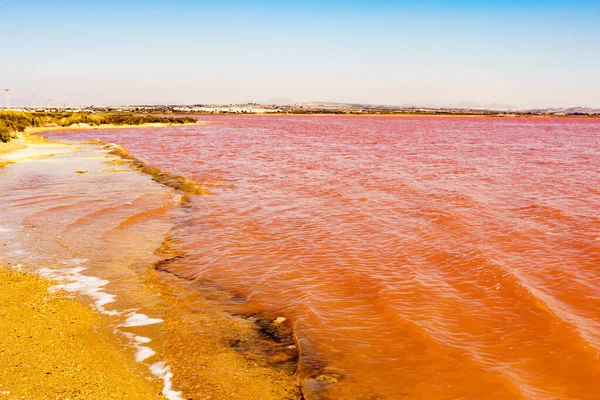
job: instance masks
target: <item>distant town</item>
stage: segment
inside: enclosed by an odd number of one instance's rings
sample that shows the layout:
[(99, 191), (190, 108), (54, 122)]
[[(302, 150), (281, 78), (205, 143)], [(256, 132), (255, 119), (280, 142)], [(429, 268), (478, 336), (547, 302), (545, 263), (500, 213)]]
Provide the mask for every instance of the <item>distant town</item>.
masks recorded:
[(89, 113), (104, 112), (150, 113), (171, 114), (337, 114), (360, 115), (471, 115), (508, 117), (513, 116), (563, 116), (600, 117), (600, 109), (585, 107), (530, 109), (499, 109), (456, 107), (437, 107), (397, 106), (322, 102), (307, 102), (305, 103), (275, 104), (263, 104), (255, 103), (220, 105), (208, 104), (180, 105), (139, 105), (117, 106), (70, 106), (64, 105), (11, 108), (13, 110), (33, 112), (85, 112)]

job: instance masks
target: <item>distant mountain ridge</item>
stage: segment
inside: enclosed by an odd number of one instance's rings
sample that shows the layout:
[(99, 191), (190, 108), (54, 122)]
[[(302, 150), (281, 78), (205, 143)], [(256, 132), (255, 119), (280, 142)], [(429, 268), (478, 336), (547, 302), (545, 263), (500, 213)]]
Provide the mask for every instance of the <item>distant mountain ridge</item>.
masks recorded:
[(285, 104), (289, 107), (295, 107), (311, 109), (315, 108), (334, 109), (338, 109), (342, 110), (349, 109), (375, 110), (392, 111), (405, 111), (416, 110), (423, 111), (427, 110), (436, 111), (463, 111), (467, 113), (492, 112), (492, 113), (503, 112), (509, 113), (513, 112), (521, 114), (524, 113), (566, 115), (600, 115), (600, 108), (586, 107), (579, 106), (575, 107), (523, 108), (518, 107), (514, 105), (499, 103), (480, 104), (475, 102), (465, 101), (442, 106), (426, 104), (428, 105), (405, 104), (400, 106), (390, 105), (359, 103), (345, 103), (325, 101), (313, 101), (311, 102), (289, 102)]
[[(519, 109), (512, 105), (497, 103), (481, 105), (479, 103), (464, 101), (443, 106), (406, 104), (401, 106), (361, 103), (345, 103), (325, 101), (301, 102), (295, 102), (286, 98), (275, 98), (263, 103), (213, 104), (208, 103), (200, 104), (151, 104), (100, 106), (70, 106), (64, 103), (54, 102), (47, 104), (36, 102), (36, 111), (69, 110), (76, 112), (80, 110), (117, 111), (134, 111), (150, 113), (175, 112), (192, 113), (251, 113), (328, 114), (413, 114), (456, 115), (521, 116), (534, 115), (545, 116), (600, 116), (600, 108), (578, 106), (574, 107)], [(15, 104), (11, 101), (11, 109), (32, 109), (31, 104)], [(23, 103), (23, 98), (16, 98), (17, 102)]]

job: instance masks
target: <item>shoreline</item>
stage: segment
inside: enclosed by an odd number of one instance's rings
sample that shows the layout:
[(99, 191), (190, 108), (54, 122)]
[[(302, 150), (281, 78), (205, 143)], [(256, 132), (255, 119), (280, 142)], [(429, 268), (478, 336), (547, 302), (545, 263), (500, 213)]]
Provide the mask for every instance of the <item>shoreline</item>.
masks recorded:
[(54, 141), (48, 141), (45, 137), (37, 135), (47, 132), (69, 130), (130, 129), (153, 128), (159, 128), (175, 126), (193, 126), (210, 124), (210, 122), (202, 121), (198, 121), (195, 123), (186, 123), (182, 124), (166, 123), (149, 123), (137, 125), (116, 125), (112, 124), (92, 125), (78, 124), (75, 126), (39, 127), (29, 127), (23, 132), (18, 132), (15, 138), (7, 142), (0, 142), (0, 168), (5, 165), (15, 162), (19, 160), (11, 160), (7, 155), (21, 150), (25, 150), (33, 145), (42, 143), (46, 145), (65, 145), (65, 143)]
[(95, 130), (118, 129), (154, 128), (170, 127), (191, 126), (201, 125), (205, 124), (205, 121), (199, 121), (195, 123), (164, 123), (160, 122), (154, 123), (147, 123), (136, 125), (127, 125), (105, 124), (97, 125), (77, 124), (69, 126), (45, 127), (34, 127), (36, 128), (29, 127), (25, 130), (24, 134), (37, 134), (51, 131), (68, 130)]
[(525, 115), (506, 113), (508, 114), (451, 114), (433, 113), (429, 114), (425, 113), (335, 113), (325, 113), (321, 112), (309, 113), (287, 113), (283, 112), (279, 113), (213, 113), (176, 112), (172, 115), (185, 116), (209, 116), (213, 117), (228, 116), (257, 116), (280, 117), (300, 116), (335, 117), (455, 117), (466, 118), (470, 117), (485, 118), (535, 118), (558, 118), (562, 119), (566, 118), (579, 119), (600, 119), (600, 115)]
[[(95, 309), (100, 318), (106, 321), (105, 329), (112, 328), (108, 338), (142, 369), (141, 376), (152, 375), (162, 383), (162, 393), (171, 399), (179, 399), (182, 391), (185, 398), (226, 398), (232, 394), (241, 399), (301, 399), (302, 395), (293, 364), (285, 368), (278, 364), (281, 353), (276, 353), (275, 365), (270, 365), (263, 360), (268, 352), (277, 351), (277, 345), (252, 358), (234, 343), (263, 343), (264, 339), (253, 320), (230, 314), (220, 308), (218, 301), (208, 299), (189, 282), (181, 280), (157, 265), (170, 261), (169, 255), (164, 253), (164, 236), (154, 236), (155, 244), (144, 238), (135, 254), (125, 254), (135, 268), (123, 267), (123, 262), (98, 264), (83, 254), (81, 259), (67, 259), (59, 254), (52, 264), (31, 262), (36, 267), (27, 269), (44, 282), (56, 281), (90, 311)], [(26, 132), (0, 158), (12, 164), (6, 171), (9, 180), (11, 175), (27, 179), (27, 171), (57, 171), (48, 178), (58, 185), (62, 175), (67, 174), (69, 180), (84, 182), (88, 179), (96, 179), (98, 183), (119, 190), (114, 184), (132, 179), (145, 181), (145, 187), (158, 191), (163, 203), (160, 209), (179, 209), (187, 193), (180, 188), (158, 181), (150, 183), (152, 176), (169, 174), (156, 169), (156, 174), (145, 172), (125, 150), (116, 145), (102, 146), (98, 143), (70, 144), (50, 141), (34, 134), (41, 133), (39, 129), (34, 132)], [(119, 230), (119, 241), (128, 242), (125, 238), (143, 236), (147, 225), (165, 224), (165, 217), (160, 217), (157, 223), (152, 216), (139, 221), (139, 225), (118, 224), (127, 227), (129, 234), (125, 237)], [(18, 241), (16, 234), (21, 228), (7, 225), (3, 235), (10, 246), (3, 248), (10, 252), (13, 243)], [(44, 341), (36, 346), (40, 354), (47, 354), (50, 350)], [(5, 254), (13, 265), (28, 259)], [(112, 252), (121, 253), (118, 242), (111, 243)], [(111, 165), (123, 165), (124, 169), (112, 171)], [(135, 196), (134, 186), (119, 189), (129, 191)], [(37, 255), (35, 242), (33, 247), (25, 248)], [(84, 234), (80, 235), (93, 243), (95, 239)], [(194, 310), (187, 309), (190, 302), (197, 305)], [(66, 187), (66, 194), (74, 189)], [(228, 296), (225, 292), (216, 297)], [(202, 329), (207, 324), (211, 329)]]

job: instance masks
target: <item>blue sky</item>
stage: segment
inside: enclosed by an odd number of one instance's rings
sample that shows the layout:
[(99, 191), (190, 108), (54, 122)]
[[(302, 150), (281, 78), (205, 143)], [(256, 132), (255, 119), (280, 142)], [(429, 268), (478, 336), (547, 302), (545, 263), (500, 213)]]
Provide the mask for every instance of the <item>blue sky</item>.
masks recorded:
[(228, 103), (286, 98), (296, 101), (316, 100), (386, 104), (507, 104), (522, 107), (581, 106), (600, 107), (600, 1), (485, 1), (408, 2), (398, 1), (309, 1), (289, 2), (109, 1), (97, 2), (51, 1), (0, 1), (0, 85), (11, 89), (12, 104), (29, 103), (34, 93), (39, 105), (49, 98), (62, 103), (79, 104)]

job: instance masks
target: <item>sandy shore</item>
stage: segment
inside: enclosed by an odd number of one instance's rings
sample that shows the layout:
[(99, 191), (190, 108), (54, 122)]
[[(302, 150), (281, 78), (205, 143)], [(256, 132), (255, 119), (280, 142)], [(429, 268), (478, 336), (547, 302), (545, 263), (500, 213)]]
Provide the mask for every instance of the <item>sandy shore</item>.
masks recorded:
[(106, 124), (98, 125), (76, 124), (69, 126), (45, 127), (27, 128), (25, 134), (37, 134), (51, 131), (68, 130), (88, 130), (111, 129), (123, 129), (146, 128), (158, 128), (174, 126), (176, 127), (185, 126), (190, 126), (208, 124), (208, 122), (199, 121), (195, 123), (174, 124), (172, 123), (149, 123), (137, 125), (124, 125)]
[(14, 140), (8, 143), (0, 143), (0, 155), (1, 155), (25, 148), (26, 146), (18, 140)]
[(160, 399), (161, 382), (144, 375), (143, 369), (123, 347), (117, 345), (103, 323), (101, 315), (62, 293), (49, 291), (52, 283), (32, 274), (19, 272), (0, 266), (0, 318), (3, 322), (0, 326), (0, 399), (35, 398), (136, 399)]
[[(110, 150), (91, 143), (69, 144), (48, 141), (38, 136), (26, 134), (8, 144), (0, 144), (0, 162), (11, 164), (1, 169), (0, 194), (5, 190), (5, 210), (0, 226), (0, 262), (24, 263), (24, 257), (35, 257), (28, 270), (36, 275), (3, 269), (0, 275), (0, 317), (9, 322), (0, 328), (0, 398), (83, 398), (87, 399), (134, 398), (157, 398), (159, 392), (172, 399), (298, 399), (303, 397), (295, 375), (295, 352), (263, 334), (252, 319), (234, 315), (221, 309), (221, 299), (227, 303), (229, 294), (210, 288), (200, 288), (165, 271), (166, 263), (178, 255), (165, 250), (166, 236), (180, 210), (178, 205), (186, 191), (149, 178), (127, 154), (112, 155)], [(66, 283), (69, 295), (47, 292), (50, 285)], [(34, 177), (42, 175), (47, 186), (38, 186)], [(32, 200), (38, 205), (30, 210), (21, 206)], [(70, 191), (77, 197), (68, 201)], [(107, 198), (116, 198), (117, 207)]]
[[(11, 156), (7, 156), (7, 154), (30, 148), (34, 148), (38, 145), (43, 145), (48, 148), (48, 145), (60, 147), (62, 144), (58, 142), (50, 142), (40, 136), (35, 135), (46, 132), (64, 130), (86, 130), (109, 129), (156, 128), (174, 126), (188, 126), (208, 124), (208, 122), (199, 121), (196, 123), (176, 124), (164, 123), (152, 123), (137, 125), (123, 125), (105, 124), (96, 126), (84, 124), (79, 124), (63, 127), (59, 126), (53, 127), (45, 127), (27, 128), (25, 132), (18, 134), (16, 138), (7, 143), (0, 142), (0, 167), (26, 158), (35, 158), (35, 156), (23, 152), (15, 159)], [(50, 156), (53, 154), (46, 154), (45, 156)], [(31, 151), (35, 153), (35, 149)]]

